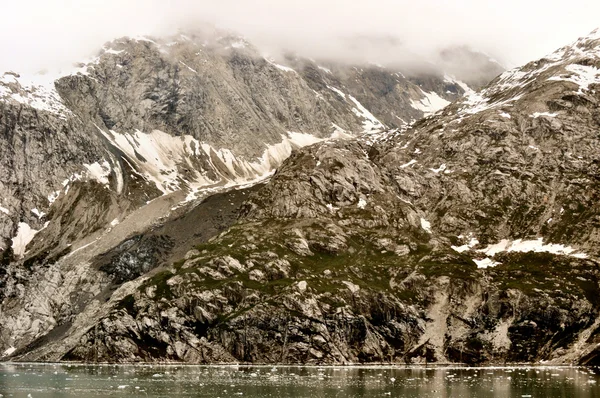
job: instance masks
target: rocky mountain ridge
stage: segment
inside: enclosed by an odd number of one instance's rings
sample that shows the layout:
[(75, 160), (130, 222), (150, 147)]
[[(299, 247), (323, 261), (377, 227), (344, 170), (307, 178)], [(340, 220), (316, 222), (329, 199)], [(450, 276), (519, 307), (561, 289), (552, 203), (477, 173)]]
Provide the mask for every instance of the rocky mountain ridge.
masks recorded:
[(429, 76), (427, 82), (406, 78), (400, 73), (373, 66), (329, 65), (330, 69), (309, 60), (294, 58), (287, 67), (265, 57), (247, 41), (233, 35), (209, 39), (198, 36), (179, 35), (170, 39), (124, 38), (106, 44), (97, 56), (55, 81), (52, 76), (21, 77), (16, 73), (6, 73), (0, 80), (3, 140), (1, 193), (0, 234), (3, 250), (12, 246), (19, 256), (25, 253), (26, 242), (48, 222), (53, 203), (79, 181), (94, 181), (111, 188), (118, 206), (110, 212), (111, 219), (101, 219), (95, 227), (106, 226), (115, 219), (159, 195), (184, 189), (193, 197), (198, 188), (243, 183), (268, 175), (295, 148), (329, 138), (347, 137), (368, 132), (379, 132), (388, 127), (401, 127), (459, 97), (464, 91), (463, 85), (443, 76)]
[(20, 353), (16, 358), (81, 360), (288, 363), (424, 362), (598, 364), (598, 338), (600, 334), (597, 187), (595, 167), (598, 150), (600, 65), (598, 32), (593, 33), (543, 59), (503, 74), (478, 93), (474, 92), (406, 130), (390, 131), (377, 138), (321, 143), (293, 152), (266, 185), (249, 196), (240, 210), (240, 220), (212, 240), (191, 250), (181, 261), (122, 287), (86, 332), (69, 332), (64, 339)]
[[(146, 224), (141, 235), (131, 238), (128, 224), (158, 212), (141, 207), (136, 217), (122, 220), (90, 246), (59, 257), (58, 261), (30, 261), (30, 270), (11, 268), (3, 307), (4, 325), (19, 331), (17, 339), (2, 336), (13, 360), (147, 361), (289, 363), (424, 362), (598, 364), (600, 339), (597, 180), (596, 168), (599, 139), (600, 36), (597, 31), (540, 60), (502, 74), (479, 92), (468, 91), (467, 96), (404, 129), (400, 126), (356, 139), (319, 142), (293, 151), (266, 184), (221, 195), (223, 208), (228, 207), (228, 220), (216, 220), (216, 237), (188, 243), (195, 248), (163, 267), (151, 268), (175, 243), (165, 231), (202, 220), (180, 207), (180, 218)], [(171, 209), (179, 205), (189, 191), (176, 191), (151, 202), (151, 206)], [(360, 110), (347, 86), (340, 94), (327, 87), (338, 99)], [(26, 278), (45, 274), (47, 278), (32, 285)], [(49, 309), (47, 297), (60, 292)]]

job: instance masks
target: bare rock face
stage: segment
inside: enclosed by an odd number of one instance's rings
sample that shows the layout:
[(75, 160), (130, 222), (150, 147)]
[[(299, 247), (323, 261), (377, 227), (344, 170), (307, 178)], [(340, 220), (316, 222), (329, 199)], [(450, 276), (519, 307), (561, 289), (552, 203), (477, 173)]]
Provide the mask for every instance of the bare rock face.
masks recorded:
[[(600, 275), (598, 265), (598, 164), (600, 117), (600, 36), (596, 32), (544, 58), (503, 74), (477, 93), (450, 76), (408, 77), (382, 68), (327, 64), (292, 57), (277, 61), (263, 58), (249, 43), (225, 37), (209, 43), (189, 36), (166, 40), (124, 39), (107, 44), (98, 58), (76, 74), (57, 80), (55, 93), (41, 106), (40, 92), (22, 87), (17, 76), (3, 78), (1, 122), (9, 156), (2, 156), (2, 230), (7, 241), (22, 229), (21, 239), (40, 229), (29, 245), (13, 245), (24, 257), (16, 262), (8, 249), (1, 261), (0, 352), (15, 360), (147, 361), (288, 363), (425, 362), (501, 363), (534, 362), (598, 364)], [(251, 187), (243, 185), (277, 169), (267, 182)], [(431, 104), (457, 99), (439, 112)]]
[[(169, 39), (123, 38), (106, 44), (97, 57), (57, 80), (42, 76), (25, 77), (9, 71), (0, 78), (0, 128), (2, 135), (0, 238), (2, 251), (12, 247), (22, 256), (29, 238), (51, 220), (53, 202), (67, 196), (70, 187), (78, 181), (95, 181), (115, 192), (113, 212), (126, 214), (159, 195), (182, 190), (194, 193), (204, 187), (249, 181), (270, 173), (296, 148), (331, 138), (346, 138), (363, 133), (376, 134), (387, 128), (401, 127), (459, 97), (465, 91), (458, 83), (434, 74), (429, 79), (438, 83), (435, 88), (422, 88), (414, 81), (397, 72), (374, 66), (362, 67), (337, 64), (326, 67), (305, 59), (287, 59), (288, 67), (264, 58), (256, 48), (242, 39), (230, 36), (209, 39), (205, 37), (180, 35)], [(19, 244), (11, 242), (17, 236)]]
[(265, 186), (252, 194), (240, 209), (240, 221), (212, 240), (198, 246), (181, 262), (145, 278), (109, 306), (94, 328), (19, 358), (44, 358), (81, 360), (218, 362), (233, 361), (268, 363), (437, 362), (491, 363), (536, 362), (597, 364), (600, 293), (596, 226), (598, 185), (594, 173), (599, 144), (597, 120), (600, 82), (600, 37), (595, 33), (541, 60), (504, 74), (478, 93), (472, 93), (407, 130), (390, 131), (378, 137), (317, 144), (294, 152)]

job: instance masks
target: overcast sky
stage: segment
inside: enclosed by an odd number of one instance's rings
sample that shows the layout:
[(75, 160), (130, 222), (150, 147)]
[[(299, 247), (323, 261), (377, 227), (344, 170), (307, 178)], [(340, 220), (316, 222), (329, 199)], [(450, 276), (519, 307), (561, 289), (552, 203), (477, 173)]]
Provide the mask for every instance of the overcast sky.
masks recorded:
[(406, 52), (385, 50), (388, 54), (374, 51), (371, 57), (407, 57), (410, 53), (427, 54), (452, 45), (466, 45), (490, 54), (509, 66), (515, 66), (540, 57), (596, 28), (600, 23), (600, 1), (576, 0), (564, 1), (542, 0), (437, 0), (243, 0), (2, 0), (0, 31), (0, 69), (30, 72), (45, 68), (56, 68), (76, 62), (97, 51), (104, 42), (121, 36), (144, 34), (160, 35), (200, 25), (208, 21), (220, 28), (235, 30), (266, 49), (285, 48), (308, 56), (317, 57), (324, 54), (352, 57), (356, 49), (349, 45), (356, 37), (374, 44), (379, 40), (401, 43)]

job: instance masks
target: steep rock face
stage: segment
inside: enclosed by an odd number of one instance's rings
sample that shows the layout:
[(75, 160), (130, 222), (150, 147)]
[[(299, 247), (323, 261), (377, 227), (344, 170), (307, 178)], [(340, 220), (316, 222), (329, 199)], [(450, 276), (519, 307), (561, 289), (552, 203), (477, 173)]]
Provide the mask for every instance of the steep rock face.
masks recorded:
[[(48, 76), (25, 77), (11, 72), (0, 77), (0, 300), (0, 351), (8, 354), (48, 349), (48, 358), (73, 343), (145, 279), (137, 277), (182, 255), (182, 244), (197, 245), (231, 225), (235, 217), (197, 212), (210, 221), (207, 229), (204, 223), (177, 222), (179, 217), (208, 195), (232, 186), (254, 182), (269, 175), (295, 149), (332, 138), (348, 138), (363, 134), (373, 138), (389, 127), (405, 129), (408, 122), (432, 112), (463, 94), (466, 86), (450, 77), (434, 74), (426, 82), (404, 77), (401, 73), (374, 66), (329, 65), (331, 69), (309, 60), (288, 59), (285, 66), (262, 56), (258, 50), (239, 38), (224, 36), (213, 40), (183, 35), (168, 39), (124, 38), (107, 44), (97, 56), (68, 75), (55, 79)], [(185, 237), (174, 225), (182, 225), (192, 238)], [(41, 359), (47, 355), (38, 353), (29, 357)], [(57, 349), (50, 343), (64, 341)], [(374, 192), (385, 190), (383, 182)]]
[(198, 246), (173, 266), (136, 280), (136, 285), (116, 296), (85, 332), (69, 334), (69, 338), (16, 357), (23, 359), (73, 359), (82, 360), (219, 362), (223, 361), (333, 363), (384, 361), (399, 362), (445, 361), (475, 363), (536, 362), (598, 364), (600, 273), (598, 258), (596, 155), (599, 149), (598, 90), (600, 86), (600, 36), (595, 32), (549, 56), (504, 74), (482, 90), (415, 124), (409, 131), (394, 130), (382, 135), (373, 145), (371, 139), (317, 144), (294, 152), (271, 179), (243, 205), (239, 222), (213, 240)]

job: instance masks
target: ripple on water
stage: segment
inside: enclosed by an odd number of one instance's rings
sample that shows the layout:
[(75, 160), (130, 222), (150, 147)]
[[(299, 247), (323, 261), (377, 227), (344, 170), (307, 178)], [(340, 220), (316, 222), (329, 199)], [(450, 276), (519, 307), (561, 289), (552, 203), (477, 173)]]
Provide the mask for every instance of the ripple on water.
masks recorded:
[(560, 397), (589, 398), (600, 396), (599, 378), (591, 368), (568, 367), (408, 367), (376, 366), (356, 367), (344, 366), (322, 367), (270, 366), (220, 366), (142, 365), (138, 366), (37, 364), (0, 364), (0, 392), (3, 396), (28, 397), (102, 397), (106, 396), (191, 397), (224, 397), (228, 396), (293, 398), (368, 397), (386, 396), (407, 397), (437, 397), (442, 393), (446, 397), (545, 397), (549, 398)]

